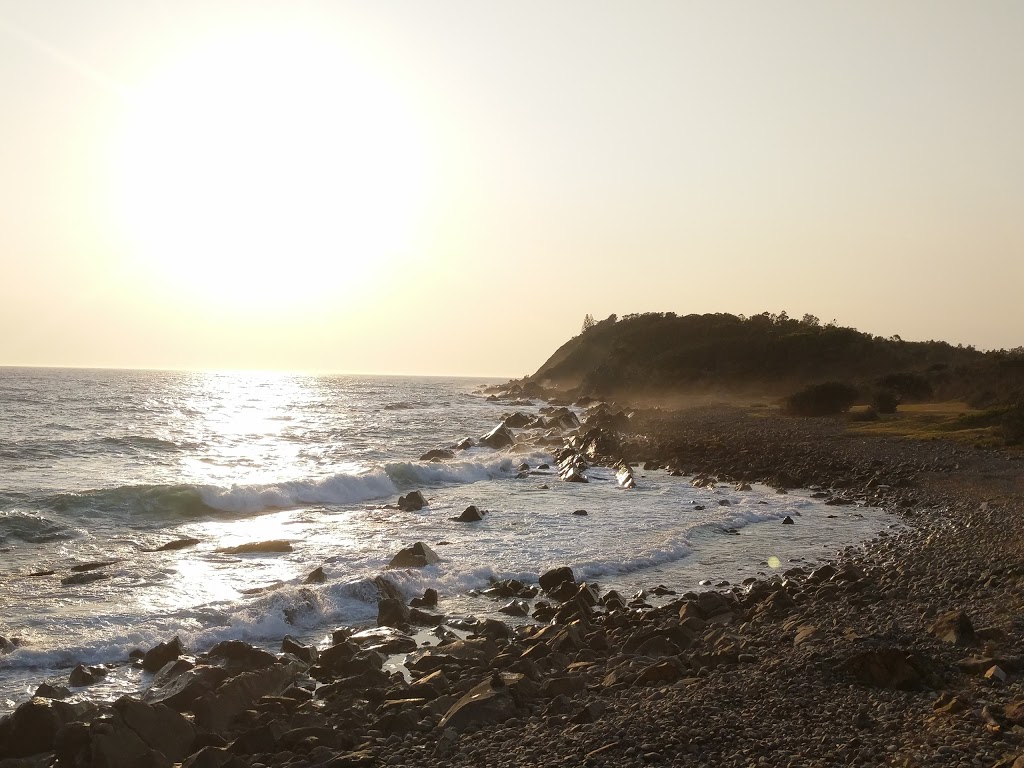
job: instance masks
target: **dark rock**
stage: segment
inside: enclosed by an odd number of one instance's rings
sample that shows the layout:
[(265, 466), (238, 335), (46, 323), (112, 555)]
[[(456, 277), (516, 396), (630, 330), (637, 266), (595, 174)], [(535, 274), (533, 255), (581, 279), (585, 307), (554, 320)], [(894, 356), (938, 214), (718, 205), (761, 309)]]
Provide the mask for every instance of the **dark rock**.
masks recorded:
[(184, 653), (184, 649), (181, 640), (176, 635), (173, 639), (167, 642), (162, 642), (145, 653), (142, 660), (142, 667), (145, 671), (154, 673), (158, 671), (169, 662), (176, 659)]
[(82, 585), (102, 580), (109, 579), (110, 575), (106, 573), (95, 571), (78, 573), (62, 578), (61, 585)]
[(521, 617), (529, 616), (529, 604), (524, 600), (514, 600), (498, 609), (502, 613), (512, 616)]
[(305, 584), (316, 584), (325, 583), (327, 579), (322, 567), (318, 567), (310, 572), (304, 581)]
[(795, 523), (791, 516), (788, 515), (782, 520), (782, 524), (789, 525), (795, 524)]
[(185, 710), (196, 699), (211, 691), (227, 679), (229, 675), (227, 671), (220, 667), (204, 666), (186, 669), (167, 677), (164, 676), (165, 671), (174, 672), (174, 666), (183, 662), (179, 659), (160, 671), (154, 680), (154, 684), (143, 696), (143, 702), (155, 704), (160, 703), (179, 711)]
[(378, 611), (377, 622), (378, 626), (383, 626), (398, 627), (407, 626), (410, 622), (410, 609), (406, 607), (404, 601), (391, 598), (384, 598), (378, 602)]
[(107, 676), (108, 670), (102, 666), (87, 666), (80, 664), (72, 670), (69, 676), (69, 684), (73, 687), (82, 687), (92, 685)]
[(318, 657), (318, 652), (316, 647), (312, 645), (303, 645), (290, 635), (286, 635), (282, 641), (281, 652), (289, 654), (310, 665), (317, 663)]
[(926, 683), (926, 677), (922, 672), (919, 664), (910, 656), (906, 650), (898, 647), (870, 649), (857, 653), (840, 664), (840, 670), (866, 685), (875, 687), (906, 690), (918, 689)]
[(286, 540), (268, 540), (270, 541), (251, 542), (231, 547), (222, 548), (217, 551), (226, 554), (280, 553), (293, 551), (291, 543)]
[(351, 636), (350, 641), (365, 650), (373, 650), (386, 654), (394, 654), (415, 651), (418, 647), (414, 638), (391, 627), (377, 627), (360, 631)]
[(403, 568), (424, 567), (439, 562), (440, 558), (424, 542), (416, 542), (416, 543), (399, 551), (392, 559), (387, 567), (390, 568)]
[(481, 521), (485, 512), (481, 511), (474, 505), (469, 505), (460, 516), (451, 519), (458, 522), (472, 522)]
[(427, 502), (423, 495), (420, 491), (416, 490), (406, 495), (399, 497), (397, 504), (400, 509), (407, 512), (418, 511), (427, 506)]
[(575, 585), (575, 577), (571, 568), (564, 566), (548, 570), (539, 577), (539, 583), (542, 590), (548, 592), (565, 582), (569, 582)]
[(58, 731), (66, 724), (82, 718), (95, 709), (94, 705), (84, 703), (78, 704), (39, 698), (34, 698), (16, 708), (10, 716), (0, 721), (0, 758), (20, 758), (53, 750)]
[(76, 573), (92, 571), (111, 565), (115, 564), (120, 561), (114, 560), (110, 561), (94, 561), (76, 565), (69, 568), (69, 570)]
[(577, 509), (579, 510), (575, 510), (572, 514), (578, 516), (587, 516), (589, 512), (585, 509)]
[(410, 606), (419, 608), (426, 607), (433, 607), (437, 605), (438, 599), (438, 594), (436, 590), (432, 588), (426, 588), (422, 597), (415, 598), (410, 602)]
[(219, 641), (202, 658), (221, 664), (233, 674), (240, 671), (248, 672), (267, 668), (277, 663), (277, 657), (269, 652), (238, 640)]
[(163, 705), (150, 705), (125, 695), (112, 705), (112, 716), (95, 721), (89, 727), (89, 756), (93, 766), (131, 766), (144, 764), (155, 765), (175, 763), (186, 757), (191, 751), (196, 735), (194, 726), (177, 712)]
[(188, 537), (168, 542), (151, 551), (157, 552), (162, 551), (174, 551), (194, 546), (201, 543), (199, 539)]
[(421, 626), (438, 626), (444, 622), (445, 616), (431, 613), (415, 608), (410, 608), (408, 613), (410, 623)]
[(453, 459), (455, 455), (454, 451), (447, 449), (433, 449), (420, 456), (419, 460), (425, 462), (446, 460)]
[(216, 690), (204, 694), (195, 700), (191, 707), (196, 717), (196, 724), (217, 733), (224, 731), (240, 713), (252, 707), (254, 703), (264, 696), (278, 694), (290, 685), (302, 668), (302, 664), (292, 663), (290, 664), (278, 664), (258, 671), (242, 673), (222, 683)]
[(522, 428), (527, 426), (532, 423), (533, 419), (532, 417), (522, 412), (517, 412), (504, 418), (501, 424), (508, 428)]
[(518, 709), (509, 687), (502, 677), (502, 685), (496, 687), (490, 679), (474, 687), (453, 705), (443, 717), (438, 726), (440, 732), (452, 727), (458, 734), (473, 726), (480, 726), (501, 723), (515, 716)]
[(42, 683), (35, 691), (34, 696), (42, 698), (59, 700), (67, 698), (71, 695), (71, 691), (62, 686), (54, 686), (47, 683)]
[(504, 424), (500, 424), (479, 439), (479, 444), (498, 450), (514, 445), (515, 441), (514, 436)]
[(970, 619), (963, 610), (954, 610), (941, 615), (928, 627), (928, 632), (943, 641), (962, 646), (972, 645), (979, 642), (972, 623)]

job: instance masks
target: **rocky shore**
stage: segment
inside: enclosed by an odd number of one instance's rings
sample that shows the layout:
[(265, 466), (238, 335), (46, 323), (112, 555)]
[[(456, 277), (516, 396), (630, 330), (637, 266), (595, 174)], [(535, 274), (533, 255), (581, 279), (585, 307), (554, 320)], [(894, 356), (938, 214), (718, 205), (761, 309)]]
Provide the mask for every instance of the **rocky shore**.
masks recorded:
[[(1024, 552), (1019, 522), (1024, 506), (1024, 465), (1019, 454), (975, 449), (944, 441), (921, 442), (851, 435), (842, 420), (805, 420), (727, 407), (606, 416), (617, 431), (591, 436), (591, 456), (667, 468), (705, 482), (767, 482), (779, 489), (811, 487), (831, 504), (878, 504), (910, 522), (904, 533), (879, 539), (812, 571), (795, 567), (769, 580), (708, 592), (648, 597), (599, 592), (563, 568), (544, 574), (539, 585), (495, 584), (511, 602), (535, 595), (532, 612), (543, 621), (516, 627), (494, 620), (444, 625), (430, 594), (409, 606), (381, 579), (380, 627), (357, 633), (339, 629), (329, 647), (317, 649), (286, 639), (277, 655), (236, 642), (222, 643), (199, 657), (171, 641), (137, 659), (155, 678), (146, 694), (105, 705), (63, 702), (60, 690), (45, 689), (0, 724), (0, 766), (295, 766), (553, 765), (836, 766), (1024, 766)], [(397, 655), (406, 659), (407, 677), (386, 663)], [(411, 624), (423, 627), (413, 640)]]

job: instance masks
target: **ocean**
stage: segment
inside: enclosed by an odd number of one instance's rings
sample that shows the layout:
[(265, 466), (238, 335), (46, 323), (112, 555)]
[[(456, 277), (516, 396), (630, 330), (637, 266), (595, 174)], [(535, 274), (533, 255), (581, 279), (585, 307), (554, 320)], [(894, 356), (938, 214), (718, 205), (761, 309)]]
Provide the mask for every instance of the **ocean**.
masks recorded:
[[(807, 493), (776, 494), (772, 489), (694, 488), (689, 478), (636, 468), (636, 489), (619, 489), (612, 469), (590, 468), (588, 484), (561, 482), (554, 468), (554, 446), (540, 443), (538, 430), (517, 430), (517, 451), (473, 447), (441, 463), (420, 460), (424, 452), (480, 437), (515, 410), (535, 416), (545, 404), (490, 401), (481, 388), (494, 381), (467, 378), (291, 375), (263, 373), (0, 368), (0, 636), (14, 641), (0, 648), (0, 715), (28, 698), (43, 680), (62, 684), (77, 663), (113, 665), (110, 675), (88, 691), (90, 698), (114, 698), (146, 683), (142, 672), (126, 662), (129, 653), (177, 636), (195, 653), (224, 639), (241, 639), (276, 651), (284, 634), (324, 645), (334, 628), (375, 622), (375, 575), (387, 574), (409, 598), (432, 586), (441, 594), (440, 611), (450, 616), (509, 618), (497, 611), (503, 603), (478, 594), (495, 578), (534, 580), (546, 569), (567, 564), (580, 578), (629, 594), (663, 584), (680, 593), (822, 562), (896, 524), (878, 509), (827, 506)], [(430, 545), (442, 560), (424, 569), (386, 570), (397, 550), (418, 540)], [(242, 555), (221, 551), (238, 544), (286, 539), (291, 551)], [(420, 489), (429, 504), (415, 513), (394, 508), (398, 495)], [(470, 503), (489, 512), (480, 523), (452, 521)], [(327, 581), (306, 585), (306, 575), (322, 566)], [(199, 542), (179, 549), (159, 549), (188, 537)], [(788, 514), (797, 525), (780, 524)]]

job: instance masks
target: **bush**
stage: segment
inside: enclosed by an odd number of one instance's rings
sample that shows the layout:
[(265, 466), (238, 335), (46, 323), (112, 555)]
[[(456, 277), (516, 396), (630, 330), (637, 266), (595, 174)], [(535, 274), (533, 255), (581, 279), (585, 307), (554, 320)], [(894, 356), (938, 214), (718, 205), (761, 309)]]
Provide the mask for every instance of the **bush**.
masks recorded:
[(916, 373), (894, 373), (879, 378), (875, 381), (876, 385), (883, 389), (890, 390), (904, 400), (914, 400), (923, 401), (931, 399), (934, 394), (934, 389), (927, 377)]
[(848, 415), (851, 422), (868, 422), (880, 420), (879, 412), (872, 406), (868, 406), (865, 410), (853, 412)]
[(784, 409), (792, 415), (803, 416), (823, 416), (834, 415), (846, 412), (858, 398), (858, 391), (856, 387), (842, 382), (827, 382), (807, 387), (787, 397), (784, 402)]
[(1019, 403), (1008, 408), (1001, 418), (999, 425), (999, 433), (1008, 444), (1014, 445), (1024, 443), (1024, 403)]
[(872, 407), (880, 414), (896, 414), (897, 408), (901, 401), (900, 396), (895, 392), (889, 389), (879, 389), (874, 392), (872, 398)]

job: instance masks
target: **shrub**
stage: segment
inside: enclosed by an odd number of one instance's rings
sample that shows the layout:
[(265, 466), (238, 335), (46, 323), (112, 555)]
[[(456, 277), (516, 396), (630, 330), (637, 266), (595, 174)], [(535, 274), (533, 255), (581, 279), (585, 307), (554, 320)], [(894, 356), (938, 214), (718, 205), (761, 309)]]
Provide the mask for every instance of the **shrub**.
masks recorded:
[(872, 398), (872, 407), (880, 414), (896, 414), (897, 408), (901, 401), (900, 397), (897, 393), (890, 389), (879, 389), (874, 392)]
[(879, 378), (875, 382), (880, 388), (892, 391), (902, 399), (923, 401), (931, 398), (934, 393), (933, 387), (926, 376), (915, 373), (893, 373)]
[(850, 421), (857, 422), (867, 422), (876, 421), (880, 419), (879, 412), (872, 406), (870, 406), (864, 410), (850, 413), (849, 416)]
[(1014, 445), (1024, 443), (1024, 403), (1019, 403), (1008, 408), (1001, 418), (999, 425), (999, 433), (1008, 444)]
[(842, 382), (827, 382), (819, 384), (811, 385), (787, 397), (784, 402), (784, 409), (791, 414), (799, 416), (821, 416), (834, 415), (846, 412), (858, 398), (858, 391), (856, 387)]

